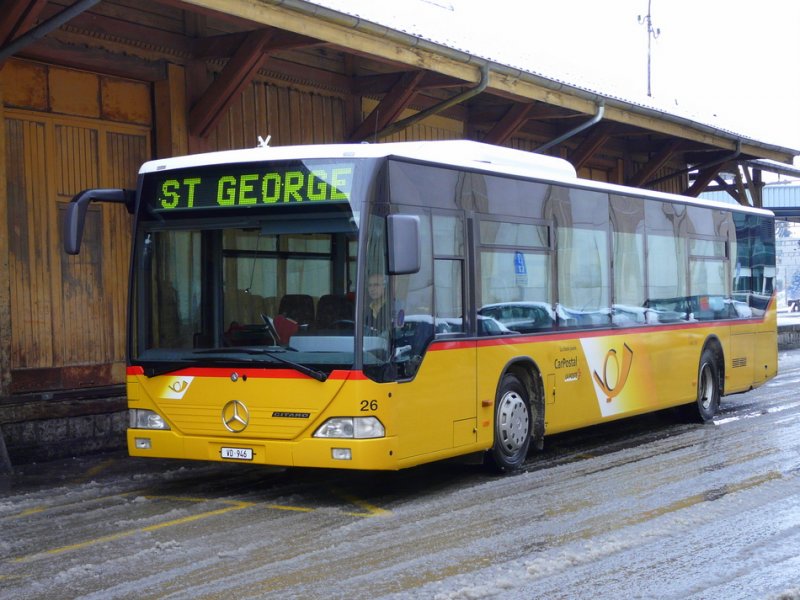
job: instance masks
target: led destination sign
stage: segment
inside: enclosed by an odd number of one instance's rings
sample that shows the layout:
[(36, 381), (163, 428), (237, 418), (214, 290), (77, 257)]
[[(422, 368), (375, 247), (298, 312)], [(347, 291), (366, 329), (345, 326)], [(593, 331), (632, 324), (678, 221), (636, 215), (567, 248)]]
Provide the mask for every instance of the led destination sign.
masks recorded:
[(155, 175), (149, 196), (151, 208), (162, 212), (176, 210), (261, 206), (284, 204), (348, 202), (352, 191), (354, 167), (352, 163), (326, 164), (312, 165), (232, 165), (228, 168), (210, 167)]

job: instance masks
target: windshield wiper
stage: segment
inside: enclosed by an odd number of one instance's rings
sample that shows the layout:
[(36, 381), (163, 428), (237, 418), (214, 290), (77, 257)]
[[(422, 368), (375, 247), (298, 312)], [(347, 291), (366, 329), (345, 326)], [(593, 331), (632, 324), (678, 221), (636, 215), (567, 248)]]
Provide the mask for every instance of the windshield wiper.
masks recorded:
[(194, 354), (205, 354), (230, 353), (267, 356), (279, 362), (290, 366), (296, 370), (317, 380), (323, 382), (327, 380), (328, 375), (321, 371), (282, 357), (277, 354), (286, 351), (282, 349), (278, 350), (269, 350), (258, 348), (211, 348), (209, 349), (195, 350)]
[[(179, 359), (151, 366), (143, 367), (144, 373), (146, 377), (150, 378), (198, 365), (198, 361), (187, 359)], [(230, 363), (232, 359), (214, 358), (204, 359), (204, 365), (209, 362), (218, 363)], [(255, 362), (255, 359), (245, 359), (249, 362)]]

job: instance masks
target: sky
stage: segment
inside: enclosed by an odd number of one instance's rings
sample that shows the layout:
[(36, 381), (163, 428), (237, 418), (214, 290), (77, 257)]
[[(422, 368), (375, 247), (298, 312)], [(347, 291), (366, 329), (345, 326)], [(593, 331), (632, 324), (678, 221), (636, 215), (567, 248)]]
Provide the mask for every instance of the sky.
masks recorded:
[(761, 141), (800, 151), (800, 0), (649, 0), (653, 27), (660, 32), (650, 39), (652, 97), (647, 96), (648, 30), (639, 18), (648, 14), (648, 0), (313, 0), (318, 3), (369, 18), (379, 17), (402, 29), (413, 28), (420, 36), (515, 66), (528, 66), (538, 73), (629, 100), (636, 101)]

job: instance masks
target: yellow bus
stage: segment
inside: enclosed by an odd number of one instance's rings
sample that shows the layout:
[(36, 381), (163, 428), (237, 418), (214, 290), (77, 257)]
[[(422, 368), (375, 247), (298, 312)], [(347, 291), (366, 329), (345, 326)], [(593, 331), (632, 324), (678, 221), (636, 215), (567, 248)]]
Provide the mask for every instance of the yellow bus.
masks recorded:
[(712, 420), (723, 395), (749, 390), (773, 377), (777, 370), (774, 219), (767, 211), (582, 180), (567, 161), (468, 141), (261, 148), (155, 160), (142, 165), (136, 190), (88, 190), (72, 199), (65, 223), (65, 250), (78, 253), (85, 212), (92, 201), (123, 202), (135, 216), (130, 288), (127, 387), (130, 421), (127, 438), (130, 455), (291, 466), (394, 470), (461, 455), (482, 456), (499, 471), (518, 470), (532, 446), (540, 448), (548, 435), (670, 407), (701, 423)]

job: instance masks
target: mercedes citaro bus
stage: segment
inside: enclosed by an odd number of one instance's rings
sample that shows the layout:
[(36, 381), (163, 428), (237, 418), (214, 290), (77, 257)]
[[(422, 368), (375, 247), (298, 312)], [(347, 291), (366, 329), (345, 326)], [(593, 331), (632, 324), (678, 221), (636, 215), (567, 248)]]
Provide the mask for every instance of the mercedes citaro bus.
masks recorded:
[(749, 390), (773, 377), (777, 371), (774, 219), (767, 211), (578, 179), (572, 165), (560, 159), (466, 141), (270, 147), (155, 160), (142, 165), (136, 190), (86, 190), (72, 199), (65, 221), (65, 251), (78, 253), (87, 205), (94, 201), (120, 202), (134, 215), (127, 346), (128, 446), (131, 455), (292, 466), (393, 470), (460, 455), (483, 456), (501, 472), (519, 468), (531, 446), (540, 447), (546, 435), (670, 407), (700, 422), (712, 420), (723, 395)]

